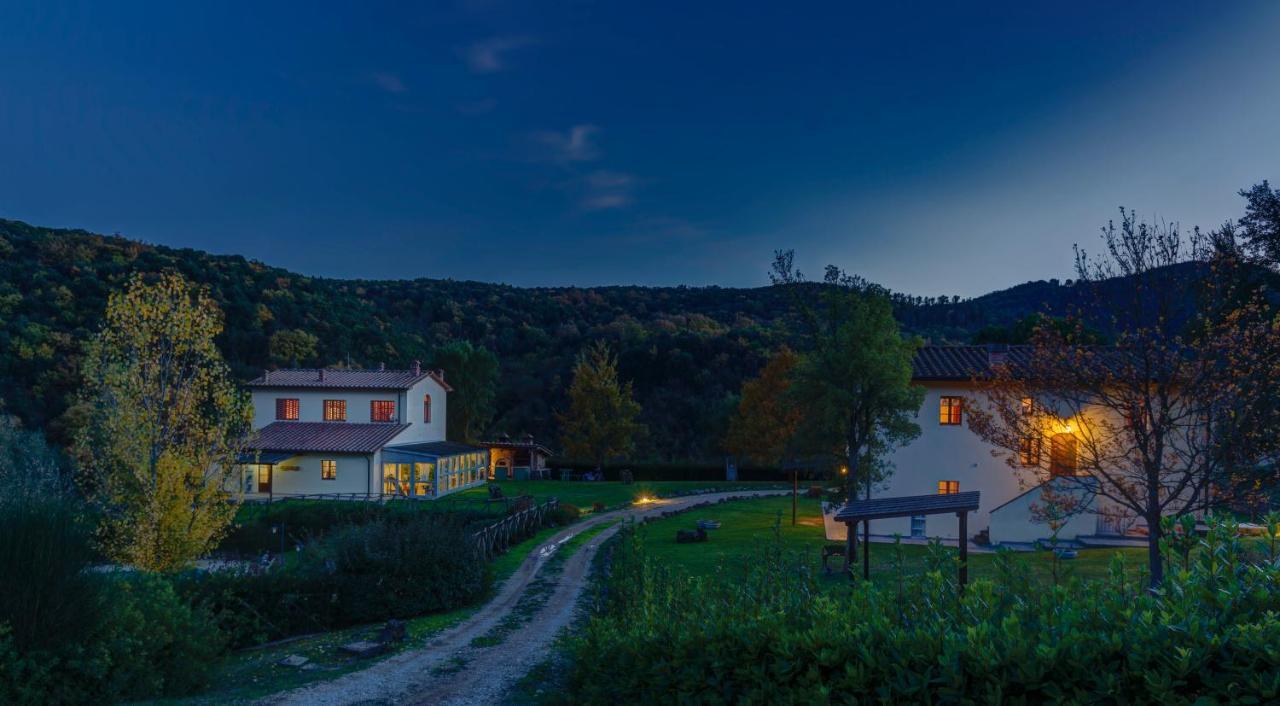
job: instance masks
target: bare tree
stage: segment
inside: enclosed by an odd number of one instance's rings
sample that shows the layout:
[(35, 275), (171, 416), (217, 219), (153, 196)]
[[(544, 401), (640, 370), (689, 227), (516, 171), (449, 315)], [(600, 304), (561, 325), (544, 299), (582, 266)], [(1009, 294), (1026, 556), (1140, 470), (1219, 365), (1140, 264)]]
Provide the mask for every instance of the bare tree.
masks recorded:
[[(1123, 208), (1121, 222), (1102, 229), (1106, 256), (1096, 260), (1077, 247), (1076, 266), (1082, 298), (1068, 328), (1041, 326), (1027, 346), (1016, 348), (980, 382), (980, 400), (971, 406), (970, 428), (995, 447), (1011, 466), (1027, 469), (1039, 480), (1054, 478), (1087, 494), (1108, 512), (1131, 512), (1145, 521), (1148, 533), (1148, 560), (1152, 587), (1164, 580), (1160, 548), (1161, 516), (1186, 514), (1207, 507), (1213, 489), (1226, 473), (1260, 448), (1252, 419), (1268, 402), (1267, 353), (1280, 347), (1276, 326), (1263, 311), (1235, 301), (1228, 311), (1221, 304), (1233, 301), (1228, 266), (1198, 231), (1184, 236), (1175, 224), (1147, 225)], [(1084, 319), (1098, 321), (1115, 340), (1112, 346), (1085, 343)]]

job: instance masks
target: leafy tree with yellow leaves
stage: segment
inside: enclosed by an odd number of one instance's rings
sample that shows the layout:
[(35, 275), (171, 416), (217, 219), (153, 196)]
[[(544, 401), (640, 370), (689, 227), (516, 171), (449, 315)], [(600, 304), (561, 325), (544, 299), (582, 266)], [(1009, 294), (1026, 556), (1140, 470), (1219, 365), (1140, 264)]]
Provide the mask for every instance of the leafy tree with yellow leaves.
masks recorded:
[(225, 489), (252, 424), (251, 407), (247, 396), (235, 385), (214, 341), (223, 327), (221, 312), (205, 290), (196, 289), (177, 273), (167, 272), (152, 280), (135, 274), (125, 290), (110, 295), (101, 332), (89, 343), (83, 369), (85, 378), (84, 403), (89, 412), (77, 442), (85, 488), (104, 507), (105, 519), (101, 531), (103, 547), (110, 559), (146, 570), (167, 571), (181, 569), (212, 548), (225, 533), (236, 510), (236, 497)]

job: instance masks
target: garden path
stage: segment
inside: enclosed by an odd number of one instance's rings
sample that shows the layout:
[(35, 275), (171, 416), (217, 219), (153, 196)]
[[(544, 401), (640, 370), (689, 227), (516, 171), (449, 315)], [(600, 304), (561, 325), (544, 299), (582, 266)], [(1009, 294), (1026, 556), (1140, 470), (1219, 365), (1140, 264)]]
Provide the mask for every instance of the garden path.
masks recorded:
[[(560, 531), (535, 550), (499, 590), (496, 596), (465, 622), (438, 635), (421, 648), (407, 650), (353, 673), (264, 698), (260, 703), (274, 705), (324, 705), (389, 703), (478, 705), (500, 703), (513, 684), (547, 656), (555, 636), (572, 621), (595, 554), (602, 543), (619, 530), (617, 523), (602, 531), (577, 549), (554, 575), (542, 570), (560, 547), (578, 535), (604, 523), (686, 509), (696, 504), (724, 499), (781, 495), (787, 491), (735, 491), (678, 497), (593, 515)], [(538, 589), (549, 598), (539, 603), (514, 627), (503, 621), (513, 614), (529, 587), (541, 578), (544, 584)], [(495, 644), (490, 644), (496, 631), (505, 635)]]

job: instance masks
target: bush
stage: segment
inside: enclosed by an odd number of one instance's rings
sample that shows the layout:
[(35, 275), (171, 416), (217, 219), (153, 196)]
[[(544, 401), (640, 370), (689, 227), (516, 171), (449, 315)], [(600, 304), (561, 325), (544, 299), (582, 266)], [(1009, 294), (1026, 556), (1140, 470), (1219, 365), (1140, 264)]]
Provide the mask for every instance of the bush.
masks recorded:
[(555, 525), (560, 526), (567, 526), (579, 520), (581, 516), (581, 511), (577, 506), (567, 503), (561, 502), (550, 514), (550, 522)]
[(179, 591), (209, 608), (237, 646), (244, 646), (304, 633), (331, 630), (347, 626), (446, 611), (476, 602), (487, 588), (486, 566), (461, 518), (439, 513), (422, 512), (341, 527), (305, 548), (288, 567), (263, 573), (226, 571), (213, 573), (190, 572), (178, 578)]
[(452, 515), (451, 519), (466, 521), (484, 519), (487, 515), (482, 507), (458, 509), (456, 502), (444, 503), (440, 501), (429, 503), (412, 501), (384, 503), (292, 499), (273, 503), (246, 503), (240, 508), (228, 534), (219, 544), (217, 551), (225, 554), (254, 556), (266, 552), (279, 552), (283, 539), (274, 528), (284, 528), (283, 543), (287, 551), (300, 543), (309, 543), (322, 538), (334, 530), (351, 525), (362, 525), (377, 521), (400, 519), (405, 521), (423, 514)]
[(182, 695), (207, 685), (212, 670), (226, 643), (210, 615), (180, 600), (165, 577), (140, 575), (130, 576), (107, 575), (93, 577), (102, 610), (101, 618), (75, 642), (66, 642), (39, 649), (19, 649), (7, 625), (0, 625), (0, 704), (109, 703), (123, 700)]
[(471, 536), (460, 524), (441, 516), (424, 515), (408, 521), (386, 521), (342, 529), (319, 545), (316, 559), (322, 558), (330, 569), (329, 580), (341, 608), (341, 620), (352, 623), (370, 622), (392, 618), (404, 618), (444, 611), (470, 604), (480, 597), (486, 588), (484, 559), (477, 552)]
[(43, 499), (24, 497), (0, 504), (0, 623), (9, 625), (8, 638), (14, 649), (23, 652), (49, 649), (78, 642), (97, 628), (101, 618), (99, 582), (86, 571), (95, 555), (92, 545), (92, 530), (74, 502), (59, 498)]
[(605, 593), (584, 632), (570, 641), (568, 688), (576, 703), (825, 703), (829, 702), (928, 703), (1275, 703), (1280, 697), (1280, 568), (1252, 564), (1229, 527), (1215, 527), (1185, 568), (1173, 570), (1164, 589), (1152, 595), (1117, 555), (1109, 580), (1047, 587), (1031, 583), (1025, 566), (1005, 554), (997, 559), (997, 580), (975, 582), (957, 596), (954, 556), (935, 546), (929, 572), (882, 587), (861, 583), (840, 594), (823, 594), (803, 566), (776, 547), (763, 553), (751, 576), (741, 583), (673, 577), (645, 557), (642, 543), (628, 539), (618, 551)]

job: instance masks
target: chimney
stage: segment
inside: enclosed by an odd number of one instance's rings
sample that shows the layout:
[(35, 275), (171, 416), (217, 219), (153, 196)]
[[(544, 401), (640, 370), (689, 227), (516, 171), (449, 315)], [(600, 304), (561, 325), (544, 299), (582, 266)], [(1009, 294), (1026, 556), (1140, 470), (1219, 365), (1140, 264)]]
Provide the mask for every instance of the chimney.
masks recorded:
[(523, 439), (525, 443), (532, 445), (534, 442), (534, 436), (530, 433), (526, 433)]
[(379, 371), (385, 371), (385, 362), (380, 362), (379, 365)]
[(1008, 361), (1008, 346), (1005, 344), (987, 344), (987, 362), (989, 367), (1000, 366), (1005, 365)]
[(325, 380), (325, 370), (326, 369), (322, 368), (318, 370), (318, 380), (322, 382)]
[(264, 383), (270, 383), (270, 369), (264, 369), (263, 374), (263, 379)]
[(421, 374), (421, 366), (420, 361), (414, 360), (412, 364), (411, 369), (412, 373), (416, 376)]
[(445, 379), (445, 371), (442, 369), (437, 369), (435, 372), (442, 383)]

